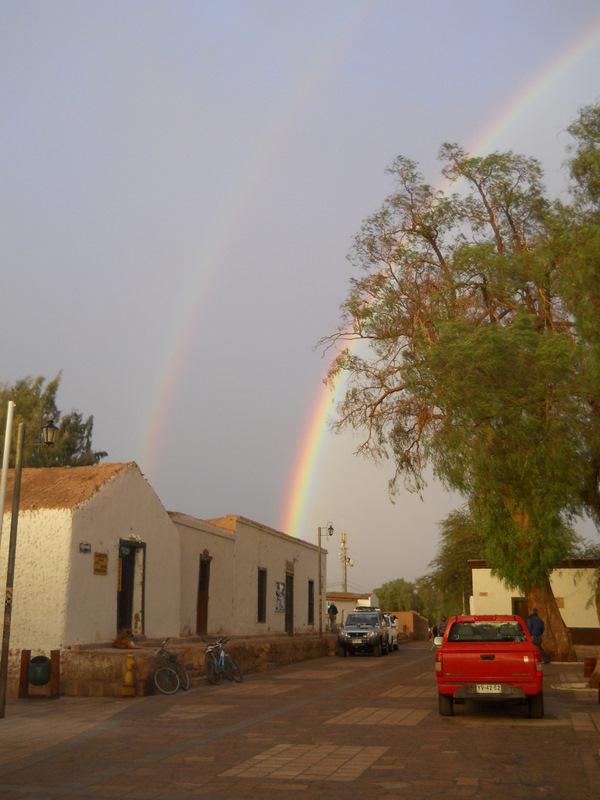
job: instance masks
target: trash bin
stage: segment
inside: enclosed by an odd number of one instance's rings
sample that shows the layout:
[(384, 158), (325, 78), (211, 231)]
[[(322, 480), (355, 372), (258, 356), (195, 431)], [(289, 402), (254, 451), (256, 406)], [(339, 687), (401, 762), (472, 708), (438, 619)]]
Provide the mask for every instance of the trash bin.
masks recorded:
[(35, 686), (44, 686), (49, 683), (51, 674), (51, 662), (49, 658), (45, 656), (36, 656), (31, 658), (28, 669), (28, 679), (29, 683)]

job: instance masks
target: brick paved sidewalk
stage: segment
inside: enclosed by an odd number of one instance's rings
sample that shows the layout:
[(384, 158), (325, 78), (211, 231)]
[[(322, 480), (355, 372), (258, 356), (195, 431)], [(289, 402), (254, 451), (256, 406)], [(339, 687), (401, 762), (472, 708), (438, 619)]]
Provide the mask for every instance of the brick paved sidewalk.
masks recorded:
[(15, 800), (114, 800), (121, 797), (142, 800), (302, 798), (408, 798), (412, 799), (484, 797), (488, 800), (533, 797), (587, 800), (600, 797), (600, 710), (596, 693), (574, 692), (560, 687), (582, 681), (582, 667), (550, 664), (545, 679), (546, 718), (529, 721), (526, 707), (495, 704), (458, 706), (454, 718), (438, 716), (432, 650), (416, 642), (385, 658), (322, 658), (247, 677), (242, 685), (205, 686), (171, 697), (158, 696), (131, 700), (62, 698), (57, 701), (18, 701), (8, 704), (6, 720), (0, 720), (0, 798)]

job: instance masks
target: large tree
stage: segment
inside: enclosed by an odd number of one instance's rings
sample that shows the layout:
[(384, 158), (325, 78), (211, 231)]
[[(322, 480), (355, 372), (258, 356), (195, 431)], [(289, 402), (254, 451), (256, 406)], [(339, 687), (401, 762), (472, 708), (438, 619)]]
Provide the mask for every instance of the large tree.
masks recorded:
[[(4, 433), (8, 399), (16, 403), (16, 421), (25, 421), (26, 435), (23, 462), (25, 466), (35, 467), (48, 466), (82, 466), (96, 464), (108, 454), (103, 451), (94, 451), (92, 446), (93, 416), (84, 417), (79, 411), (73, 410), (63, 415), (57, 406), (56, 398), (61, 378), (60, 372), (56, 377), (48, 381), (43, 377), (25, 377), (12, 384), (0, 384), (0, 430)], [(59, 428), (56, 443), (51, 447), (40, 446), (41, 426), (52, 419)]]
[(590, 404), (585, 396), (590, 380), (586, 351), (562, 291), (572, 270), (574, 229), (581, 224), (573, 210), (549, 201), (544, 193), (539, 162), (510, 152), (473, 158), (456, 144), (441, 147), (442, 173), (458, 190), (453, 194), (427, 185), (414, 162), (400, 156), (389, 169), (397, 187), (378, 212), (366, 220), (356, 239), (352, 257), (365, 274), (352, 280), (340, 327), (325, 343), (333, 345), (361, 342), (342, 350), (332, 365), (331, 377), (347, 373), (347, 391), (339, 408), (338, 429), (347, 425), (367, 431), (361, 450), (377, 458), (391, 457), (395, 463), (392, 490), (401, 476), (411, 488), (421, 488), (426, 463), (448, 487), (462, 493), (485, 540), (487, 557), (496, 574), (526, 592), (546, 617), (548, 648), (557, 658), (573, 658), (572, 644), (550, 589), (549, 572), (572, 549), (572, 518), (588, 508), (594, 482), (590, 460)]

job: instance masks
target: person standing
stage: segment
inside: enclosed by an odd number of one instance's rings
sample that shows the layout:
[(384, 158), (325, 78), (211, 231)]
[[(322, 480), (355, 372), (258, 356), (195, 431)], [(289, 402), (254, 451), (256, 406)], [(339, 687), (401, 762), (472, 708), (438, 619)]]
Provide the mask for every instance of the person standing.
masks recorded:
[(446, 615), (442, 615), (440, 622), (438, 626), (438, 630), (437, 635), (439, 636), (443, 636), (447, 625), (447, 617)]
[(329, 619), (329, 626), (332, 633), (336, 631), (336, 621), (338, 610), (334, 603), (330, 603), (330, 604), (327, 610), (328, 615)]
[(545, 626), (543, 621), (538, 614), (537, 608), (533, 608), (526, 621), (526, 625), (534, 643), (539, 649), (544, 663), (549, 663), (550, 660), (548, 656), (545, 652), (542, 645), (542, 637), (545, 630)]

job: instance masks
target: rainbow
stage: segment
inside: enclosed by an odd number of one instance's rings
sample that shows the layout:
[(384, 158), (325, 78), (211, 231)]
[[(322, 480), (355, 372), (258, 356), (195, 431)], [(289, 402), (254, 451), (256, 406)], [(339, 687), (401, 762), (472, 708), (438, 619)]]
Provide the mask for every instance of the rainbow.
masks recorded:
[(324, 41), (316, 54), (310, 53), (310, 67), (291, 88), (285, 105), (256, 146), (253, 157), (245, 166), (214, 218), (212, 226), (207, 225), (208, 237), (202, 244), (202, 263), (182, 295), (186, 304), (179, 312), (157, 360), (156, 383), (147, 389), (147, 396), (154, 400), (140, 421), (139, 445), (140, 463), (146, 473), (156, 478), (159, 469), (159, 457), (162, 441), (167, 432), (176, 394), (190, 362), (188, 357), (196, 346), (198, 323), (220, 269), (226, 266), (226, 243), (249, 207), (272, 162), (272, 154), (281, 150), (281, 143), (301, 119), (303, 111), (315, 97), (328, 78), (343, 61), (375, 5), (377, 0), (369, 0), (363, 4), (355, 6), (346, 18), (342, 19), (335, 41)]
[[(304, 528), (304, 517), (309, 498), (311, 494), (320, 456), (332, 413), (340, 398), (346, 382), (342, 375), (338, 375), (332, 384), (325, 383), (317, 394), (303, 432), (291, 473), (280, 525), (280, 529), (298, 537)], [(479, 156), (492, 148), (496, 140), (517, 120), (533, 101), (542, 97), (562, 75), (570, 69), (600, 41), (600, 21), (582, 37), (573, 42), (557, 57), (540, 69), (516, 96), (512, 96), (501, 110), (483, 129), (467, 150)], [(439, 182), (437, 189), (444, 191), (448, 189), (448, 181)], [(349, 346), (354, 350), (360, 343), (356, 341)]]

